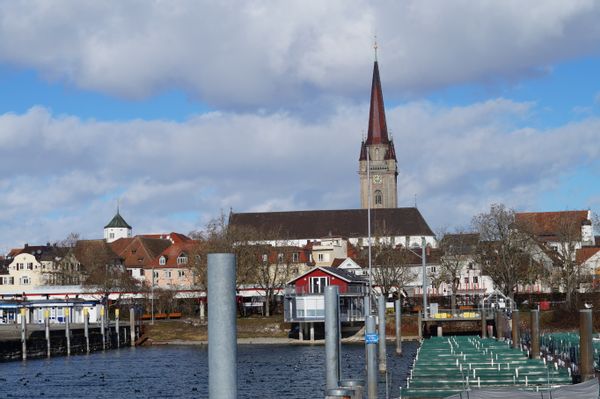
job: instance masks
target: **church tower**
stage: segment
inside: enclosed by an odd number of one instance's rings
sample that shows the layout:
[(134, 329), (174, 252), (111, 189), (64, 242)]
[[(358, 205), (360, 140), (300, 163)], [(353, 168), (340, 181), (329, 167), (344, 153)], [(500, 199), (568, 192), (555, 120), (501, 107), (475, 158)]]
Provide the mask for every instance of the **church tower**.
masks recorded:
[(132, 236), (132, 228), (123, 218), (120, 214), (117, 207), (117, 213), (112, 219), (104, 228), (104, 238), (108, 244), (121, 238), (128, 238)]
[[(375, 59), (373, 73), (367, 138), (361, 144), (359, 163), (359, 170), (361, 197), (361, 208), (368, 208), (369, 195), (371, 198), (371, 208), (397, 208), (397, 161), (393, 142), (388, 135), (383, 98), (377, 59)], [(369, 171), (366, 169), (369, 164)]]

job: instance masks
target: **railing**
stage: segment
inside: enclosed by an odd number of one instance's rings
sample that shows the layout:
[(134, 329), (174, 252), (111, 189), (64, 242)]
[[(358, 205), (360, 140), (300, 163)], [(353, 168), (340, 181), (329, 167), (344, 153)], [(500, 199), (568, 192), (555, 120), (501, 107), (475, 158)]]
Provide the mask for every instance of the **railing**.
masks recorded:
[[(324, 292), (314, 292), (311, 287), (305, 286), (289, 286), (284, 288), (284, 295), (287, 296), (314, 295), (324, 295)], [(339, 291), (340, 295), (355, 296), (363, 296), (367, 295), (368, 289), (367, 285), (349, 285), (347, 286), (339, 286)]]
[[(325, 318), (324, 313), (324, 301), (308, 302), (304, 301), (303, 296), (286, 296), (284, 299), (284, 318), (286, 322), (323, 322)], [(363, 302), (361, 297), (349, 296), (344, 297), (340, 297), (340, 322), (364, 321)], [(322, 296), (317, 294), (312, 296), (320, 298)]]

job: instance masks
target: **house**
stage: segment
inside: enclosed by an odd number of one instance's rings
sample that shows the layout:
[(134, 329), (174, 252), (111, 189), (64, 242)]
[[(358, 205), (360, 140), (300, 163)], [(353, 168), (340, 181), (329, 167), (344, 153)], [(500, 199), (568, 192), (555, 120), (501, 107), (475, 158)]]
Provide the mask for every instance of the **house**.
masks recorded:
[(80, 264), (74, 255), (72, 249), (49, 244), (38, 246), (32, 246), (25, 244), (24, 248), (12, 249), (3, 261), (5, 268), (4, 274), (0, 275), (0, 294), (3, 290), (20, 291), (25, 292), (33, 286), (54, 285), (66, 285), (79, 284), (81, 280)]
[(315, 323), (320, 323), (318, 330), (322, 331), (325, 317), (324, 298), (325, 287), (332, 285), (338, 286), (340, 298), (340, 321), (342, 325), (364, 320), (363, 300), (368, 291), (368, 282), (365, 278), (339, 268), (318, 266), (287, 282), (284, 294), (284, 321), (292, 323), (299, 323), (302, 338), (305, 329), (309, 328), (311, 340), (315, 337)]
[(196, 286), (196, 280), (197, 268), (199, 267), (200, 257), (199, 251), (201, 243), (196, 240), (192, 240), (186, 237), (187, 239), (177, 240), (167, 247), (156, 257), (150, 261), (146, 267), (146, 273), (153, 273), (154, 277), (154, 281), (148, 280), (149, 285), (154, 284), (155, 288), (182, 290), (189, 290)]
[(120, 238), (115, 241), (108, 243), (113, 252), (122, 259), (124, 265), (130, 276), (140, 282), (145, 282), (150, 281), (151, 265), (163, 251), (172, 245), (172, 241), (166, 238), (149, 238), (145, 236), (137, 236), (126, 238)]

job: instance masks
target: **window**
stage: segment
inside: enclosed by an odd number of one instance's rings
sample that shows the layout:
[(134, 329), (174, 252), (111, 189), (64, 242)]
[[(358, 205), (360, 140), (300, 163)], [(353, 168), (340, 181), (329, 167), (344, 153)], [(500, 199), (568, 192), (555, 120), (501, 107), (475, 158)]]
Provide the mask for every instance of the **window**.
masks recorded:
[(267, 254), (263, 254), (262, 257), (262, 259), (263, 263), (267, 263), (268, 261), (268, 256)]
[(24, 264), (22, 263), (17, 263), (17, 270), (23, 270), (24, 266)]
[(172, 271), (168, 270), (164, 272), (165, 278), (171, 278), (171, 272)]
[(154, 278), (155, 279), (159, 277), (159, 275), (158, 271), (155, 271), (153, 272)]
[(469, 283), (469, 277), (465, 277), (464, 279), (464, 283), (467, 284)]
[(178, 277), (181, 278), (185, 277), (185, 271), (183, 270), (179, 270), (178, 273)]
[(109, 235), (110, 240), (111, 239), (114, 239), (115, 237), (115, 235), (112, 231)]
[(473, 277), (472, 279), (474, 284), (478, 284), (478, 278), (477, 276), (473, 276)]
[(2, 284), (5, 285), (14, 285), (14, 277), (3, 277), (2, 280)]
[(434, 266), (432, 267), (430, 267), (428, 268), (430, 273), (435, 273), (437, 272), (437, 268)]
[(27, 263), (27, 270), (33, 270), (33, 264), (34, 263), (31, 262)]
[(277, 258), (279, 263), (282, 263), (284, 259), (284, 254), (282, 253), (278, 253), (278, 257)]
[(324, 293), (325, 288), (328, 284), (328, 278), (326, 277), (311, 277), (310, 280), (310, 292), (313, 293)]
[(161, 256), (159, 260), (159, 264), (161, 265), (165, 265), (166, 263), (166, 258), (165, 256)]
[(188, 260), (187, 255), (184, 253), (183, 253), (179, 255), (177, 259), (177, 264), (179, 265), (183, 264), (187, 264)]
[(24, 285), (28, 285), (31, 284), (31, 280), (28, 276), (24, 276), (20, 278), (20, 284)]
[(319, 262), (323, 262), (325, 257), (324, 258), (324, 254), (320, 253), (318, 255), (318, 260)]
[(298, 262), (299, 258), (299, 254), (296, 252), (295, 251), (292, 255), (292, 261), (294, 262)]
[(375, 199), (374, 198), (375, 205), (381, 205), (382, 203), (382, 193), (380, 190), (376, 190), (374, 195)]

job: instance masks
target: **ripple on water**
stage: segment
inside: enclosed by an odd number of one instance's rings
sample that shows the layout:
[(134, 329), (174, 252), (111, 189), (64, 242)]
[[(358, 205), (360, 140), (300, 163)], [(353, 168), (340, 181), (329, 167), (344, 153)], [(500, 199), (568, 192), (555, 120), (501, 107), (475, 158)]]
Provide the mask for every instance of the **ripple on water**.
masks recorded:
[[(0, 390), (0, 398), (105, 398), (109, 399), (136, 398), (206, 398), (208, 394), (208, 378), (207, 349), (203, 347), (177, 346), (162, 346), (143, 348), (129, 348), (85, 355), (0, 364), (0, 374), (5, 381)], [(323, 398), (325, 379), (323, 346), (241, 345), (238, 349), (238, 394), (239, 398), (292, 399)], [(416, 351), (416, 344), (408, 343), (403, 346), (405, 355), (399, 358), (393, 355), (393, 346), (388, 346), (388, 362), (391, 373), (391, 396), (398, 396), (398, 386), (405, 381), (407, 371)], [(364, 345), (344, 345), (342, 349), (342, 378), (365, 379), (364, 364)], [(385, 386), (382, 382), (379, 387), (382, 396), (385, 391)]]

